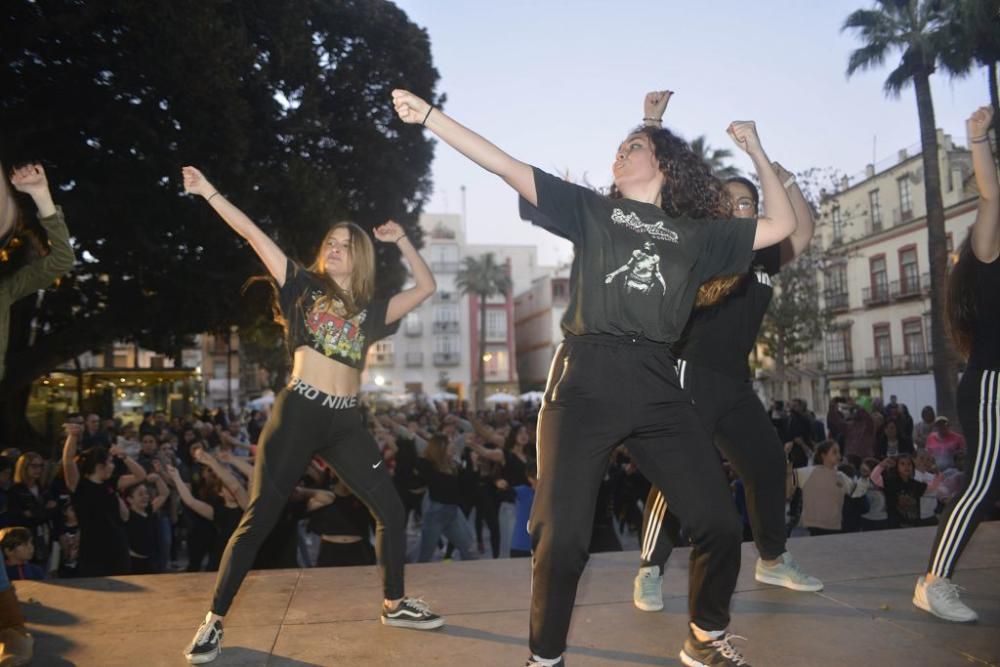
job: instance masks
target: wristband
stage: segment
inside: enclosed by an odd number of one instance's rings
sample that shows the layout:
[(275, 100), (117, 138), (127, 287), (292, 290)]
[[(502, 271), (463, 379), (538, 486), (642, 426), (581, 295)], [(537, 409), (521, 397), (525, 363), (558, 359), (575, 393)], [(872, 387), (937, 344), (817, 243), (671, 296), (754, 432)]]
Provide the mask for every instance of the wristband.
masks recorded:
[(406, 234), (403, 234), (394, 241), (394, 243), (398, 245), (398, 243), (402, 240), (406, 238)]
[(791, 185), (795, 183), (795, 177), (796, 176), (792, 175), (783, 183), (783, 187), (786, 189), (790, 187)]
[(430, 105), (428, 110), (424, 118), (421, 123), (422, 126), (425, 126), (428, 119), (431, 113), (435, 108), (433, 105)]
[(660, 118), (645, 117), (643, 120), (645, 122), (649, 122), (662, 123), (662, 119)]
[(217, 192), (216, 190), (214, 193), (207, 198), (206, 197), (206, 202), (210, 202), (213, 197), (219, 194), (218, 190)]
[(970, 139), (971, 143), (983, 143), (988, 142), (989, 138), (989, 134), (984, 134), (984, 135), (974, 138)]

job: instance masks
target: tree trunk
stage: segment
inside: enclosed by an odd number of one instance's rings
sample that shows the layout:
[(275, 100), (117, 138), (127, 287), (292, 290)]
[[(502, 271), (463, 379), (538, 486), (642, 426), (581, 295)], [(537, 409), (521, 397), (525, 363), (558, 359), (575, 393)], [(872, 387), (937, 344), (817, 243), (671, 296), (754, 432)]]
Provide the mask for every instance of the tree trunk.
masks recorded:
[(479, 343), (479, 369), (477, 381), (477, 390), (476, 403), (477, 409), (484, 409), (485, 405), (486, 373), (485, 368), (486, 342), (486, 296), (482, 294), (478, 295), (480, 320), (478, 341)]
[(939, 151), (928, 71), (916, 73), (913, 78), (917, 102), (921, 139), (927, 215), (928, 251), (930, 262), (931, 292), (931, 338), (933, 350), (933, 370), (938, 414), (945, 415), (953, 420), (957, 417), (956, 408), (957, 365), (955, 353), (946, 334), (945, 321), (945, 301), (948, 257), (947, 253), (944, 209), (941, 188), (938, 156)]

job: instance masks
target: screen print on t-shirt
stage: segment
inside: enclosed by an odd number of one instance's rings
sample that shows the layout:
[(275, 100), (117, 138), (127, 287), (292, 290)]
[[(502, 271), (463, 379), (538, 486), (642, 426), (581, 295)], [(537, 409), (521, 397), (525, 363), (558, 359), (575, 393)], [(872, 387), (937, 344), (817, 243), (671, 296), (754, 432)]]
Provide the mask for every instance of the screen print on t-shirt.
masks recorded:
[(535, 169), (534, 175), (538, 207), (521, 199), (522, 217), (574, 243), (570, 302), (561, 326), (566, 335), (606, 334), (641, 338), (669, 344), (678, 338), (687, 320), (699, 285), (714, 276), (746, 272), (750, 262), (757, 220), (735, 219), (730, 220), (671, 218), (657, 205), (626, 199), (612, 199)]

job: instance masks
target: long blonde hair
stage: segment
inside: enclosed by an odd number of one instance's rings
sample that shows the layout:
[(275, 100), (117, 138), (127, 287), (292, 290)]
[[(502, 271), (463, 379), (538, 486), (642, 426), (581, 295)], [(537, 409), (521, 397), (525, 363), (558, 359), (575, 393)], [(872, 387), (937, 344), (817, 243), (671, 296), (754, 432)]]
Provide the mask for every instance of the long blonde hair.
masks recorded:
[[(333, 225), (325, 235), (313, 263), (306, 268), (319, 278), (326, 285), (326, 294), (315, 302), (314, 308), (322, 311), (335, 312), (339, 315), (351, 317), (357, 314), (371, 301), (374, 294), (375, 272), (375, 261), (374, 246), (367, 232), (354, 222), (342, 221)], [(325, 258), (327, 245), (335, 232), (342, 229), (347, 229), (350, 235), (349, 245), (352, 263), (352, 273), (349, 291), (345, 290), (327, 275)], [(343, 312), (337, 312), (337, 303), (342, 304)]]
[(452, 475), (457, 474), (456, 466), (450, 456), (449, 451), (449, 442), (448, 438), (442, 435), (435, 435), (428, 440), (427, 446), (422, 456), (429, 461), (439, 472)]
[[(15, 466), (13, 482), (19, 484), (28, 484), (27, 468), (33, 463), (37, 462), (44, 463), (44, 459), (37, 453), (33, 452), (24, 452), (18, 459)], [(41, 485), (41, 475), (36, 483)], [(44, 467), (42, 471), (44, 474)]]

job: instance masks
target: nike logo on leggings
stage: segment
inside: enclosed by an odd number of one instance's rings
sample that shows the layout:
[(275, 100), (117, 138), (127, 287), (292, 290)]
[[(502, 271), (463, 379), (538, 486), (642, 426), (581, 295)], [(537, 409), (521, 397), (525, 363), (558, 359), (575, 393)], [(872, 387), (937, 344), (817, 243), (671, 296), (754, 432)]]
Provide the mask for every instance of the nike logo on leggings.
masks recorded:
[(383, 461), (380, 460), (380, 461), (373, 465), (372, 466), (373, 469), (377, 469), (382, 463)]

